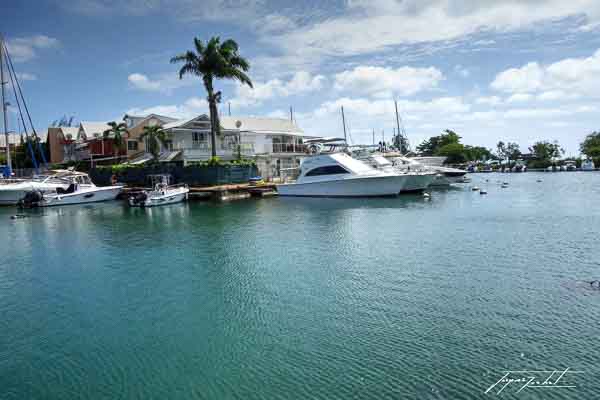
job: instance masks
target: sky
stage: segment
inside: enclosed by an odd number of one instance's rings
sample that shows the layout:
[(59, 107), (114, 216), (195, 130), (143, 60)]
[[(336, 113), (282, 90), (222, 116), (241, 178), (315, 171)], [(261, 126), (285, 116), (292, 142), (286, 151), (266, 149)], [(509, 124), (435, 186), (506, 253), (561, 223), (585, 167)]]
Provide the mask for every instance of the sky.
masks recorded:
[[(184, 119), (208, 112), (202, 80), (192, 77), (178, 80), (178, 66), (168, 63), (171, 57), (192, 48), (194, 36), (204, 40), (216, 35), (239, 42), (241, 55), (249, 59), (254, 90), (234, 82), (220, 81), (215, 85), (223, 92), (221, 113), (244, 116), (288, 117), (292, 106), (296, 123), (309, 135), (343, 136), (340, 108), (344, 107), (350, 142), (366, 144), (383, 139), (390, 140), (396, 123), (393, 103), (396, 99), (404, 128), (412, 146), (449, 128), (457, 132), (466, 144), (495, 148), (498, 140), (519, 142), (523, 152), (537, 140), (559, 141), (569, 155), (579, 155), (579, 144), (589, 132), (600, 129), (600, 0), (344, 0), (319, 1), (215, 0), (1, 0), (0, 7), (1, 26), (38, 131), (65, 114), (79, 121), (108, 121), (121, 119), (125, 113), (144, 114), (157, 113)], [(11, 129), (17, 130), (15, 115), (10, 117)]]

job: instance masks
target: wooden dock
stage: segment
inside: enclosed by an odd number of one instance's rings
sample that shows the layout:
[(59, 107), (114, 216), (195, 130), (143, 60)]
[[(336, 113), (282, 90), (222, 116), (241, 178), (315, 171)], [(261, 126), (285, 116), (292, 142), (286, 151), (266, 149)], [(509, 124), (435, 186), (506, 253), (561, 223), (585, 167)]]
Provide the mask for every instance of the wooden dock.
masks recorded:
[[(231, 184), (203, 187), (199, 187), (189, 186), (190, 191), (188, 197), (189, 200), (203, 200), (226, 201), (245, 199), (252, 197), (270, 197), (278, 195), (274, 184), (251, 185), (247, 184)], [(123, 189), (121, 197), (126, 198), (135, 193), (145, 190), (150, 190), (149, 188), (135, 187), (128, 187)]]

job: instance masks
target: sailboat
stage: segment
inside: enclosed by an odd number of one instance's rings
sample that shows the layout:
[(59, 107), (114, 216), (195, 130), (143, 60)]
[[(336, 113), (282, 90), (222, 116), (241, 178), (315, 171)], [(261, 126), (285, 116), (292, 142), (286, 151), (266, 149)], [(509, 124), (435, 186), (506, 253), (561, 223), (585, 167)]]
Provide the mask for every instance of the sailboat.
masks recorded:
[[(29, 191), (38, 191), (43, 193), (54, 192), (58, 189), (66, 189), (69, 185), (63, 180), (58, 178), (56, 174), (44, 175), (39, 175), (39, 166), (32, 143), (37, 143), (39, 150), (41, 150), (41, 145), (31, 119), (27, 105), (4, 38), (0, 34), (0, 99), (3, 117), (3, 133), (5, 137), (6, 149), (6, 165), (4, 169), (4, 179), (0, 179), (0, 205), (16, 205)], [(7, 85), (12, 89), (19, 119), (24, 129), (28, 151), (37, 175), (30, 179), (12, 179), (12, 163), (8, 126), (8, 116)], [(38, 151), (45, 167), (46, 163), (44, 152)]]

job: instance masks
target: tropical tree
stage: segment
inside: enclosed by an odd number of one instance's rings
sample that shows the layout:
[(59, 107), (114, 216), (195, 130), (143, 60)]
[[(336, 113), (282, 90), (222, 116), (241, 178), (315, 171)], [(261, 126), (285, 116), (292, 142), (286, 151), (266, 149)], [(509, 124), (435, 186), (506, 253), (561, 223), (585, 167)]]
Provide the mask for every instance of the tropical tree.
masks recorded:
[(580, 151), (587, 156), (595, 158), (600, 157), (600, 131), (594, 131), (586, 136), (585, 140), (580, 144)]
[(125, 144), (125, 136), (129, 135), (126, 124), (122, 122), (118, 123), (114, 121), (108, 123), (110, 129), (105, 130), (103, 133), (104, 139), (112, 137), (113, 143), (113, 155), (115, 156), (120, 153), (123, 148)]
[(498, 158), (508, 160), (509, 165), (511, 160), (516, 160), (521, 154), (520, 148), (518, 144), (514, 142), (507, 142), (506, 145), (503, 141), (499, 141), (497, 145), (497, 154)]
[(434, 155), (442, 156), (446, 156), (446, 162), (450, 164), (455, 164), (462, 163), (466, 161), (465, 150), (465, 146), (460, 143), (448, 143), (439, 148)]
[(173, 57), (170, 63), (184, 63), (179, 72), (180, 80), (188, 73), (202, 78), (207, 95), (207, 99), (209, 106), (211, 125), (211, 150), (212, 158), (216, 157), (216, 138), (220, 133), (220, 125), (217, 106), (221, 99), (221, 91), (215, 91), (214, 81), (218, 79), (229, 79), (236, 80), (253, 88), (251, 80), (246, 73), (249, 69), (249, 64), (247, 60), (239, 55), (237, 43), (232, 38), (220, 43), (220, 39), (217, 35), (204, 43), (198, 38), (194, 38), (194, 49)]
[(152, 126), (146, 126), (143, 128), (143, 132), (138, 139), (140, 142), (146, 140), (147, 146), (146, 150), (150, 152), (153, 156), (154, 160), (157, 160), (162, 146), (167, 139), (169, 135), (158, 125)]
[(561, 147), (556, 140), (552, 143), (545, 141), (538, 141), (529, 147), (529, 151), (538, 159), (544, 161), (548, 161), (553, 159), (558, 158), (566, 152)]
[(471, 161), (488, 160), (494, 158), (492, 152), (488, 149), (484, 147), (480, 146), (476, 146), (464, 145), (464, 154), (467, 161)]
[(418, 145), (416, 149), (419, 154), (425, 156), (430, 156), (435, 155), (439, 152), (440, 148), (450, 144), (456, 144), (460, 142), (461, 137), (455, 132), (451, 130), (447, 129), (440, 135), (434, 136)]

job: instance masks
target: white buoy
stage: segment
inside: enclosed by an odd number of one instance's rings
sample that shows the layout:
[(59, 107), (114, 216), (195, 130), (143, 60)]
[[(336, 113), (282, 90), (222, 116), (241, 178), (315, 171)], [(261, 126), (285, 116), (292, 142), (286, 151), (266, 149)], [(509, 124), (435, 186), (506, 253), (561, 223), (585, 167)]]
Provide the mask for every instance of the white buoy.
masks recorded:
[(423, 195), (423, 197), (428, 198), (430, 197), (430, 194), (426, 192), (424, 192)]

